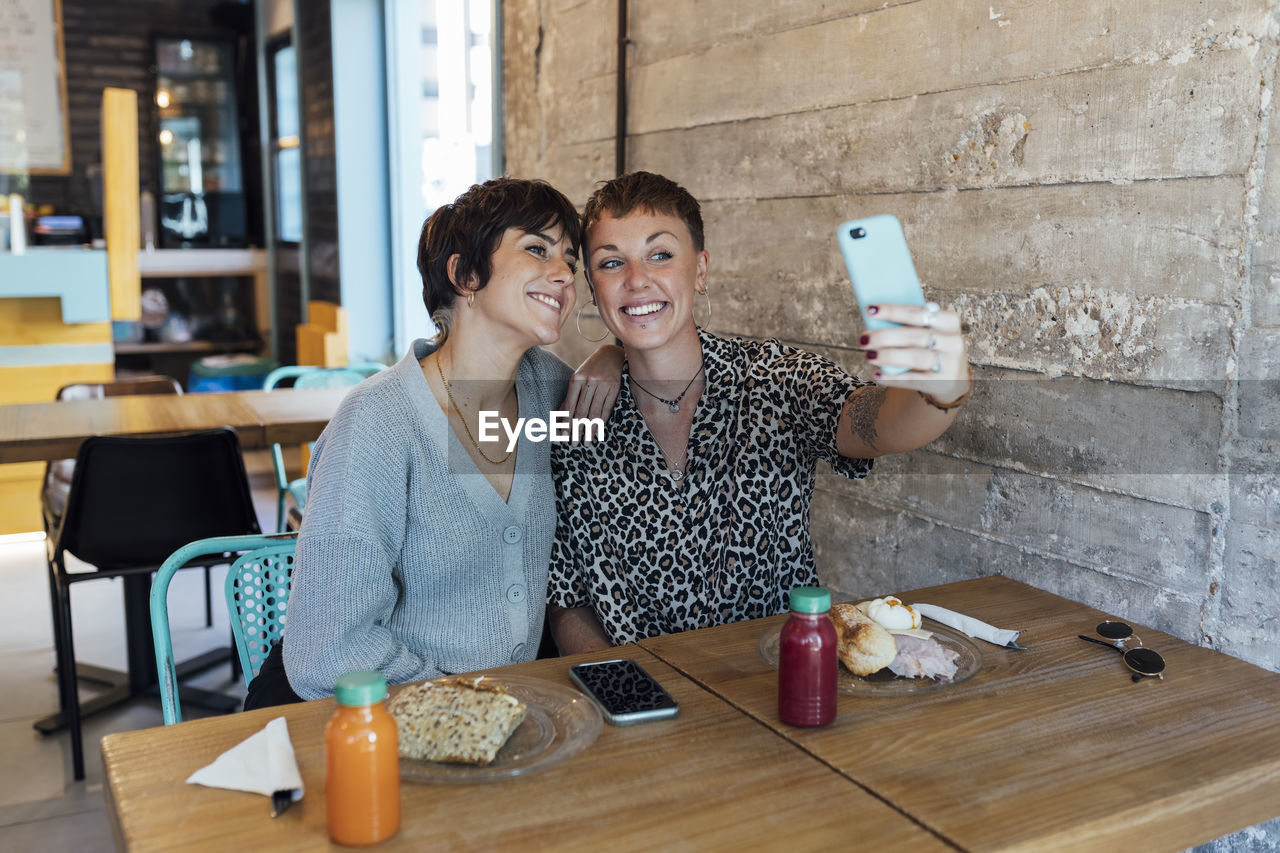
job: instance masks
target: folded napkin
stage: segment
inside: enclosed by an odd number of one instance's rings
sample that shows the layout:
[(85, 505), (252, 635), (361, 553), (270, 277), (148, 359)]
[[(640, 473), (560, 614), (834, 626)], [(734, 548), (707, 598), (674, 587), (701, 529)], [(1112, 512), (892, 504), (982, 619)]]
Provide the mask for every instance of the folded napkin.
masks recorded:
[(284, 716), (272, 720), (261, 730), (222, 754), (212, 763), (196, 771), (187, 779), (187, 783), (258, 793), (273, 798), (273, 807), (279, 807), (276, 795), (280, 792), (290, 792), (286, 802), (301, 800), (303, 793), (303, 786)]
[(935, 605), (915, 603), (911, 605), (924, 616), (960, 631), (969, 636), (978, 638), (999, 646), (1017, 649), (1024, 648), (1015, 642), (1021, 631), (1015, 630), (1000, 629), (974, 618)]

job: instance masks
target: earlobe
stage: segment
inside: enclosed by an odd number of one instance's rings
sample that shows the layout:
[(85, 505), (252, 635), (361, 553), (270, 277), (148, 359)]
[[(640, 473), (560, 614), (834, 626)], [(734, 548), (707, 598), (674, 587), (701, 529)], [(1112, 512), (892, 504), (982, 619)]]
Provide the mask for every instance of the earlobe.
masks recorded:
[(462, 264), (462, 255), (455, 251), (449, 258), (448, 263), (444, 265), (449, 274), (449, 283), (453, 284), (453, 288), (459, 293), (466, 293), (474, 291), (474, 288), (468, 287), (472, 282), (461, 282), (458, 279), (458, 264)]
[(696, 288), (698, 292), (705, 292), (706, 286), (706, 282), (709, 266), (709, 253), (704, 249), (698, 253), (696, 280)]
[(470, 280), (464, 283), (459, 281), (458, 274), (458, 267), (461, 261), (461, 253), (454, 253), (449, 258), (446, 265), (448, 277), (456, 292), (460, 295), (474, 299), (475, 289), (469, 286)]

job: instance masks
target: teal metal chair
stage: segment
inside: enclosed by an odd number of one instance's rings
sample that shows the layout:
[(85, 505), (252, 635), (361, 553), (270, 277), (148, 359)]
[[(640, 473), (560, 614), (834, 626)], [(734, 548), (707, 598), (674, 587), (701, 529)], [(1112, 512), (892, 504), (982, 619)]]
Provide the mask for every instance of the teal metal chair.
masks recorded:
[[(337, 388), (353, 386), (369, 376), (384, 369), (384, 365), (373, 363), (360, 363), (339, 368), (324, 368), (312, 366), (286, 366), (278, 368), (269, 373), (264, 380), (263, 389), (269, 391), (276, 389), (280, 383), (290, 379), (294, 380), (293, 387), (299, 389)], [(300, 516), (305, 507), (306, 483), (305, 476), (291, 481), (287, 477), (281, 445), (277, 443), (272, 445), (272, 457), (277, 489), (277, 531), (285, 532), (287, 518), (286, 511), (288, 500), (292, 499)]]
[(177, 680), (169, 625), (167, 599), (170, 580), (179, 568), (194, 560), (211, 555), (226, 554), (230, 564), (224, 588), (232, 629), (246, 687), (258, 673), (272, 646), (282, 639), (286, 618), (297, 533), (207, 538), (191, 543), (174, 552), (157, 571), (151, 587), (150, 606), (153, 637), (165, 726), (181, 721)]

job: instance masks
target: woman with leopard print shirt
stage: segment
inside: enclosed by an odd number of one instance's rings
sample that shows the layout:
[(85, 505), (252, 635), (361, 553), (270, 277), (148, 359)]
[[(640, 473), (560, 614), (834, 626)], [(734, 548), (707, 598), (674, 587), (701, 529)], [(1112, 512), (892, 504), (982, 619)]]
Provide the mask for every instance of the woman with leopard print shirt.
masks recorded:
[(783, 344), (720, 338), (696, 327), (693, 311), (697, 295), (705, 293), (708, 268), (699, 203), (685, 190), (665, 177), (638, 171), (607, 182), (590, 197), (583, 214), (584, 257), (589, 284), (605, 325), (623, 344), (626, 359), (620, 392), (601, 443), (553, 446), (552, 463), (557, 486), (557, 529), (550, 566), (549, 615), (560, 652), (568, 655), (646, 637), (782, 613), (791, 587), (817, 583), (808, 523), (817, 459), (825, 459), (843, 476), (864, 477), (877, 456), (917, 449), (945, 432), (972, 383), (958, 315), (934, 306), (879, 305), (867, 310), (902, 326), (864, 334), (859, 341), (872, 365), (910, 368), (894, 376), (876, 374), (877, 384), (861, 383), (822, 357)]

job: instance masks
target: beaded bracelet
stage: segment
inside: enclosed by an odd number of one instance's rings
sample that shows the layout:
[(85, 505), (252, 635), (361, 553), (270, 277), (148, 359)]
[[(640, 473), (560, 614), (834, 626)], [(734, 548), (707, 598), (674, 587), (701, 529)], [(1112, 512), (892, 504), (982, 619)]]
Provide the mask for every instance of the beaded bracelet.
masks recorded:
[(969, 388), (958, 398), (948, 403), (941, 403), (930, 394), (923, 391), (916, 391), (926, 403), (935, 408), (944, 412), (949, 411), (958, 407), (965, 402), (972, 392), (974, 385), (974, 379), (971, 365), (967, 365), (969, 384)]

